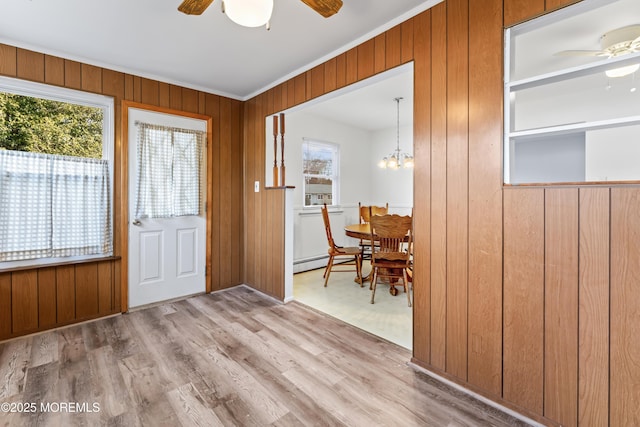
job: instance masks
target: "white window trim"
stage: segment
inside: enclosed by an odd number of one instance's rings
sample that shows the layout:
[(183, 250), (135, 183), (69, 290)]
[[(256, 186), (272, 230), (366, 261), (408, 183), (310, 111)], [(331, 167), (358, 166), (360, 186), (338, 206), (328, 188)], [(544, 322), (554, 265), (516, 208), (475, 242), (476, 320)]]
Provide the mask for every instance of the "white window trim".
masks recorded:
[[(115, 232), (114, 223), (115, 218), (114, 211), (114, 175), (115, 117), (114, 99), (112, 97), (66, 88), (8, 77), (0, 76), (0, 92), (10, 93), (20, 95), (46, 99), (67, 103), (73, 103), (81, 105), (99, 108), (103, 110), (103, 159), (108, 160), (110, 165), (109, 174), (111, 192), (112, 232)], [(41, 258), (29, 260), (0, 262), (0, 271), (25, 267), (42, 266), (64, 262), (72, 262), (104, 258), (106, 255), (88, 255), (59, 258)]]

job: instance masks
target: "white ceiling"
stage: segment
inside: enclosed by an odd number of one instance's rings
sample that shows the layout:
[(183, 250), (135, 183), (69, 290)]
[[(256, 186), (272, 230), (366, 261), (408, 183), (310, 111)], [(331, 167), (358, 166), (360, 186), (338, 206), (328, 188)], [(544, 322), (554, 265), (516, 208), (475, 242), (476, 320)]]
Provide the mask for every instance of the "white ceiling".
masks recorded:
[(557, 53), (566, 50), (601, 50), (600, 40), (602, 36), (609, 31), (626, 26), (640, 24), (640, 0), (585, 0), (585, 1), (535, 20), (529, 21), (516, 27), (517, 42), (514, 47), (518, 65), (512, 77), (515, 81), (532, 76), (602, 60), (602, 57), (586, 56), (573, 56), (557, 55)]
[(0, 42), (29, 49), (237, 99), (245, 100), (340, 53), (430, 7), (442, 0), (345, 0), (340, 13), (326, 19), (298, 0), (275, 0), (270, 32), (260, 28), (247, 28), (236, 25), (220, 12), (221, 0), (216, 0), (201, 16), (188, 16), (176, 10), (181, 0), (1, 0), (0, 5)]
[[(295, 108), (320, 117), (368, 131), (374, 132), (389, 128), (396, 127), (398, 108), (400, 114), (399, 121), (401, 126), (407, 126), (413, 124), (413, 68), (411, 63), (395, 69), (337, 91), (315, 100), (310, 101)], [(398, 97), (403, 97), (398, 106), (394, 99)]]

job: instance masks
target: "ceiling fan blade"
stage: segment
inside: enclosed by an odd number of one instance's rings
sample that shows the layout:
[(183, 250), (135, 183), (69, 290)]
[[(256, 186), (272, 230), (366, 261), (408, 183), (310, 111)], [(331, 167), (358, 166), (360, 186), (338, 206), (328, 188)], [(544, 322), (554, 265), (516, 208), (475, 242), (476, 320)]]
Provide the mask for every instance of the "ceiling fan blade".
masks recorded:
[(554, 56), (608, 56), (607, 52), (596, 50), (567, 50), (554, 53)]
[(199, 15), (203, 13), (209, 6), (214, 0), (184, 0), (177, 9), (185, 14), (192, 15)]
[(302, 0), (305, 4), (324, 17), (327, 18), (335, 14), (339, 11), (343, 4), (343, 0)]

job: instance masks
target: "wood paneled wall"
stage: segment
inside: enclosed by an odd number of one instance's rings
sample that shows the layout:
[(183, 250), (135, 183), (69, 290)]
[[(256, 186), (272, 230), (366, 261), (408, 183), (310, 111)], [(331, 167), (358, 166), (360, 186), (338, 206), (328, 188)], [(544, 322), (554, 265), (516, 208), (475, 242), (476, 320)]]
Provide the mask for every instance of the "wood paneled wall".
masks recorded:
[(280, 299), (284, 280), (272, 269), (274, 255), (261, 243), (283, 215), (264, 193), (253, 193), (253, 181), (264, 182), (265, 117), (411, 60), (414, 64), (414, 156), (415, 285), (414, 292), (414, 362), (545, 424), (573, 426), (640, 426), (638, 392), (640, 385), (640, 257), (640, 188), (636, 186), (594, 186), (504, 187), (502, 183), (502, 28), (575, 2), (571, 0), (448, 0), (336, 57), (257, 96), (245, 104), (245, 254), (247, 283)]
[(73, 265), (51, 266), (0, 273), (0, 340), (9, 338), (120, 312), (121, 291), (120, 286), (120, 262), (117, 258), (107, 260), (86, 262)]
[[(114, 209), (114, 252), (116, 256), (122, 255), (122, 210), (127, 198), (127, 185), (122, 179), (122, 168), (126, 163), (127, 148), (122, 143), (121, 104), (123, 100), (207, 115), (213, 120), (211, 157), (207, 159), (208, 167), (212, 169), (212, 203), (207, 208), (207, 219), (211, 225), (212, 235), (210, 283), (211, 290), (217, 290), (243, 283), (244, 273), (243, 223), (242, 219), (243, 209), (243, 102), (187, 88), (6, 45), (0, 43), (0, 75), (86, 91), (113, 97), (115, 106)], [(34, 322), (34, 315), (39, 299), (46, 299), (47, 292), (53, 292), (48, 286), (56, 285), (59, 299), (65, 302), (58, 306), (64, 323), (96, 315), (94, 308), (85, 306), (82, 299), (92, 294), (94, 285), (91, 276), (83, 276), (84, 264), (56, 268), (55, 276), (46, 269), (2, 274), (0, 308), (9, 307), (6, 290), (11, 289), (11, 299), (13, 308), (24, 307), (28, 312), (16, 311), (11, 335), (52, 327), (62, 322)], [(116, 286), (124, 282), (127, 271), (119, 271)], [(9, 325), (1, 318), (0, 330), (5, 331)], [(87, 280), (78, 282), (78, 273)], [(73, 313), (66, 307), (78, 307)]]

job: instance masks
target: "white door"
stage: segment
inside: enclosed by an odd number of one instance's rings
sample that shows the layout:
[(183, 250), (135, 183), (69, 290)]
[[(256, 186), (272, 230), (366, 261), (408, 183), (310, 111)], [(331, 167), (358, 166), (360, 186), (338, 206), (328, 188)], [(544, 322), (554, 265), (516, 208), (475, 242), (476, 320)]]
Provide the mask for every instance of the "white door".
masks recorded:
[[(205, 292), (206, 222), (204, 209), (197, 215), (180, 216), (157, 218), (136, 218), (136, 209), (138, 178), (137, 121), (182, 129), (189, 129), (206, 131), (206, 121), (137, 109), (129, 107), (128, 118), (129, 126), (128, 145), (129, 179), (129, 246), (128, 265), (129, 308), (180, 297)], [(203, 164), (200, 182), (202, 186), (206, 185), (206, 165)], [(162, 188), (154, 188), (154, 195), (161, 198), (164, 194)], [(204, 197), (206, 191), (203, 187), (199, 197)]]

